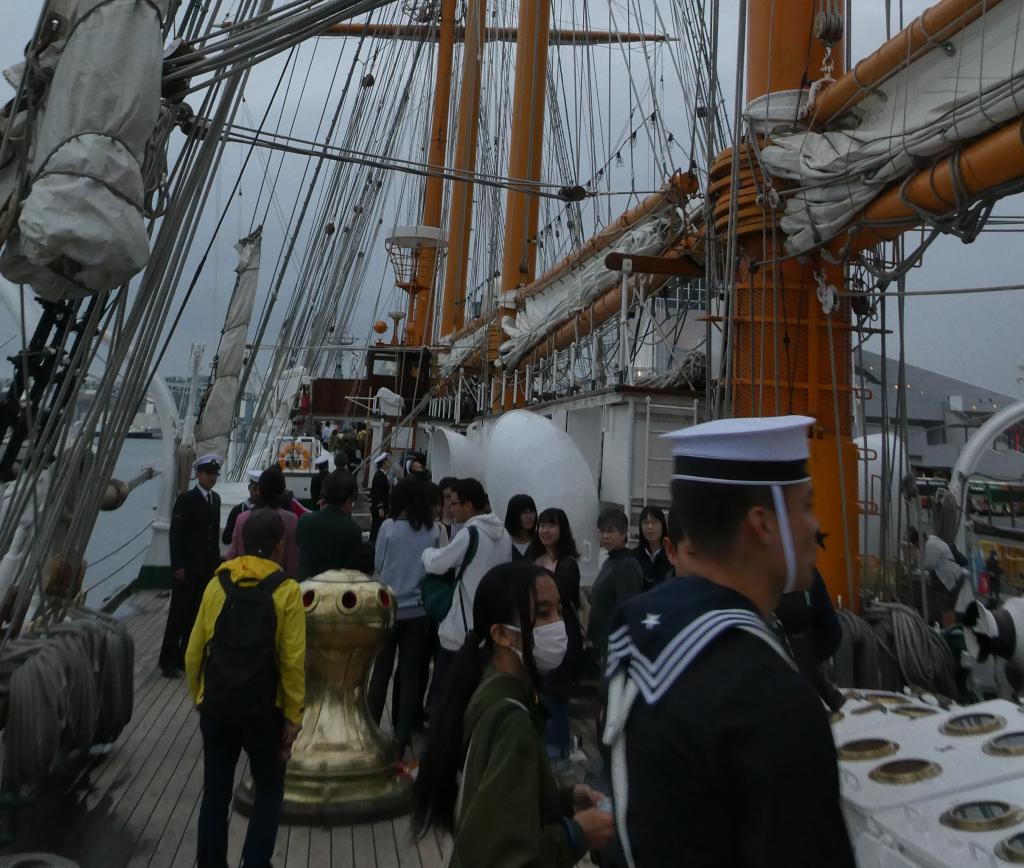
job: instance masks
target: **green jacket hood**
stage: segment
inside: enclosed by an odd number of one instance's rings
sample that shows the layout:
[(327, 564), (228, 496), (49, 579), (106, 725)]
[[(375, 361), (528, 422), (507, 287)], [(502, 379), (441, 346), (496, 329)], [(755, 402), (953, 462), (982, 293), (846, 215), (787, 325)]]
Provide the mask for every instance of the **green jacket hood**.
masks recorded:
[(542, 722), (538, 705), (532, 692), (515, 677), (509, 674), (499, 672), (491, 665), (487, 665), (479, 687), (473, 695), (467, 707), (464, 717), (465, 746), (468, 742), (476, 726), (487, 711), (497, 704), (509, 699), (519, 702), (529, 710), (534, 723), (539, 728)]

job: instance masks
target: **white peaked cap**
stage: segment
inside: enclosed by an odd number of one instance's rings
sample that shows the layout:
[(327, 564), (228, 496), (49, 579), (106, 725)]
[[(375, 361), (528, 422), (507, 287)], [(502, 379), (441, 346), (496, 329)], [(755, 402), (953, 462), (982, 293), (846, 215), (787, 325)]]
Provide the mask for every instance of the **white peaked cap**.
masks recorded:
[(790, 415), (774, 417), (721, 419), (685, 428), (662, 435), (672, 441), (674, 465), (673, 478), (701, 482), (743, 485), (790, 485), (807, 481), (810, 477), (806, 467), (809, 456), (808, 430), (815, 420), (808, 416)]
[(390, 452), (385, 451), (377, 454), (373, 459), (373, 464), (378, 465), (385, 460), (391, 458)]
[(314, 460), (314, 465), (318, 466), (323, 465), (327, 465), (329, 462), (329, 457), (325, 455), (320, 455)]
[(247, 475), (250, 483), (258, 483), (261, 477), (262, 471), (258, 470), (250, 470)]
[(216, 465), (218, 472), (225, 461), (222, 456), (212, 453), (208, 453), (196, 459), (193, 464), (193, 471), (197, 472), (202, 468), (208, 465)]

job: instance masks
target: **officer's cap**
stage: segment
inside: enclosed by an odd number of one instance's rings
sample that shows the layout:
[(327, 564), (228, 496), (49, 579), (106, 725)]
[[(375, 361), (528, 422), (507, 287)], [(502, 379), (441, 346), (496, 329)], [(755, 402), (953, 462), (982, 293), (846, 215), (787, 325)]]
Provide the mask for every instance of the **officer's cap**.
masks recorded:
[(664, 435), (673, 445), (674, 479), (723, 484), (775, 486), (798, 484), (809, 480), (807, 461), (809, 457), (808, 430), (815, 420), (807, 416), (790, 415), (774, 417), (721, 419), (681, 429)]
[(209, 453), (200, 457), (194, 462), (193, 467), (194, 472), (206, 471), (219, 474), (224, 461), (223, 457), (214, 453)]

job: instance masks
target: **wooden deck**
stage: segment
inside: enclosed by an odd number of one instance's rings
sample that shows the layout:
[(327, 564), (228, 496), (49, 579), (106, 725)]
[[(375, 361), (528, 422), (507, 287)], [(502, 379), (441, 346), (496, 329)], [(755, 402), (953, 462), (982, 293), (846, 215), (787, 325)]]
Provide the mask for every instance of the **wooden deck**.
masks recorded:
[[(156, 664), (165, 619), (167, 599), (155, 593), (140, 593), (125, 603), (125, 617), (135, 641), (135, 715), (111, 750), (61, 772), (39, 790), (32, 805), (14, 820), (15, 843), (0, 853), (47, 852), (73, 859), (84, 868), (189, 868), (195, 864), (196, 824), (202, 787), (202, 750), (198, 722), (184, 681), (161, 678)], [(395, 820), (355, 826), (281, 826), (274, 857), (275, 868), (341, 868), (345, 866), (393, 868), (442, 866), (441, 842), (434, 835), (419, 843), (412, 840), (407, 816)], [(239, 864), (246, 819), (233, 815), (230, 830), (229, 865)]]

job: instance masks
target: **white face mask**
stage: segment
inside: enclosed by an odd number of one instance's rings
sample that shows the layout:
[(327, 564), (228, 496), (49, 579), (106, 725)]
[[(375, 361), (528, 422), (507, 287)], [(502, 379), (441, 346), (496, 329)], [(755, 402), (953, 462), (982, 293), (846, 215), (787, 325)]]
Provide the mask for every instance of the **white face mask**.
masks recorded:
[[(542, 674), (548, 673), (559, 667), (564, 659), (568, 649), (568, 638), (564, 621), (559, 620), (533, 629), (534, 646), (533, 651), (533, 658), (538, 671)], [(521, 633), (520, 628), (510, 625), (502, 625), (506, 629)], [(511, 648), (521, 661), (523, 657), (521, 649)]]

